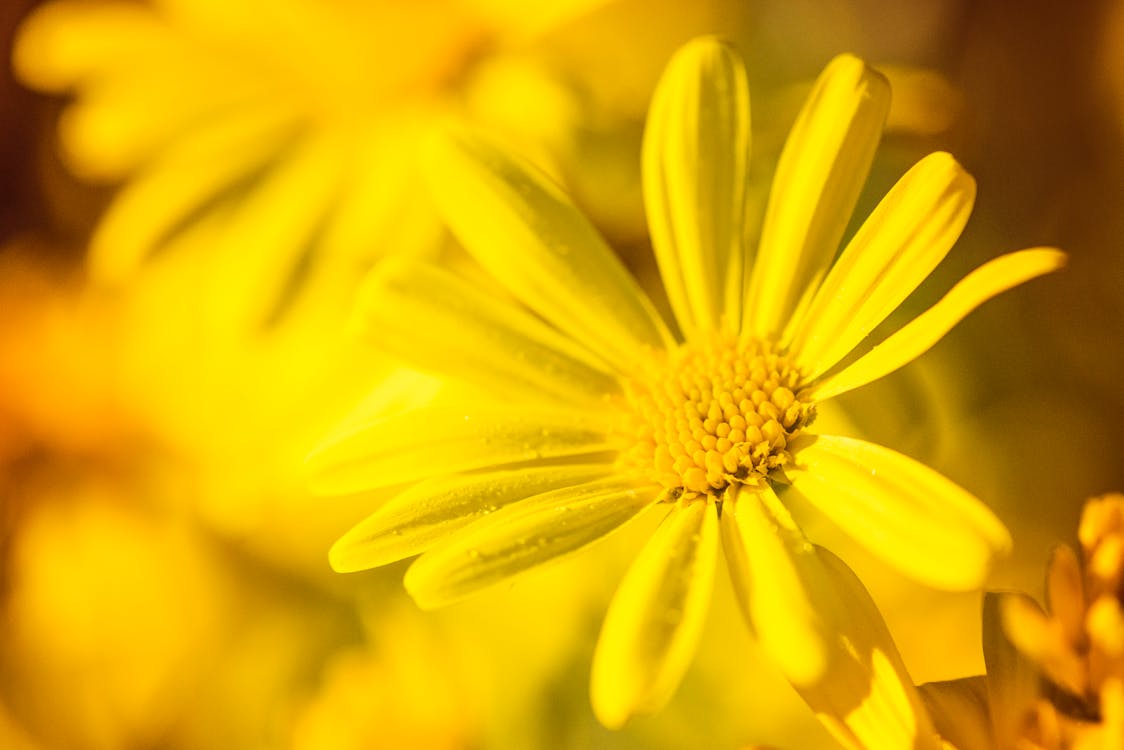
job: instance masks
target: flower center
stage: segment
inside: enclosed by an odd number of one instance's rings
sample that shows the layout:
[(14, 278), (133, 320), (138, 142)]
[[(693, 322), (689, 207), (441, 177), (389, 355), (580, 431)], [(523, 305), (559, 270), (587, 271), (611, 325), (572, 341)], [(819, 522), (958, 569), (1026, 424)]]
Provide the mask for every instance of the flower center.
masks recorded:
[(761, 486), (769, 472), (786, 464), (791, 458), (786, 449), (789, 439), (811, 422), (815, 415), (814, 403), (797, 398), (802, 374), (770, 343), (752, 339), (740, 340), (731, 334), (717, 334), (706, 342), (685, 344), (667, 354), (648, 371), (625, 386), (632, 417), (630, 427), (637, 443), (625, 455), (625, 461), (652, 469), (655, 479), (678, 496), (707, 496), (719, 498), (730, 485)]

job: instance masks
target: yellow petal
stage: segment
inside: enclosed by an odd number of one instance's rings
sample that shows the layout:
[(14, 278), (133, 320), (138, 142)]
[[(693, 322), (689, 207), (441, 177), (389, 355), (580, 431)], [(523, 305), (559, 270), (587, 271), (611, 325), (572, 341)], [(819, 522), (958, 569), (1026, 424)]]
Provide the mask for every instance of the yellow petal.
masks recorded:
[(994, 750), (991, 720), (989, 709), (986, 677), (980, 675), (946, 681), (922, 684), (918, 689), (938, 734), (955, 750)]
[(1053, 550), (1047, 569), (1046, 586), (1046, 602), (1051, 615), (1061, 626), (1065, 637), (1068, 642), (1076, 645), (1084, 640), (1086, 606), (1084, 586), (1080, 565), (1075, 552), (1069, 546), (1060, 545)]
[(131, 2), (90, 3), (86, 2), (49, 2), (42, 5), (26, 18), (20, 27), (13, 51), (13, 67), (18, 77), (26, 84), (45, 91), (60, 92), (115, 68), (127, 68), (130, 61), (148, 58), (169, 40), (165, 30), (149, 9)]
[(867, 384), (890, 373), (923, 354), (959, 322), (983, 302), (1021, 283), (1061, 268), (1066, 262), (1066, 254), (1051, 248), (1036, 248), (1008, 254), (992, 260), (971, 273), (954, 286), (940, 301), (842, 371), (815, 386), (808, 392), (811, 397), (821, 401)]
[(667, 703), (684, 675), (697, 646), (711, 594), (718, 533), (717, 515), (713, 506), (703, 501), (676, 508), (668, 515), (631, 566), (610, 605), (593, 658), (591, 681), (591, 700), (597, 718), (608, 728), (619, 728), (633, 715), (655, 711)]
[(312, 491), (325, 494), (344, 494), (442, 475), (524, 461), (601, 452), (612, 448), (605, 423), (595, 414), (572, 409), (567, 411), (526, 406), (457, 408), (436, 406), (363, 422), (330, 439), (309, 457), (307, 465)]
[(928, 155), (905, 174), (881, 202), (853, 238), (827, 276), (797, 327), (790, 350), (808, 379), (819, 376), (846, 355), (878, 325), (927, 277), (955, 243), (969, 217), (975, 194), (975, 182), (949, 154), (941, 152)]
[(821, 587), (817, 602), (832, 635), (829, 664), (824, 678), (815, 685), (793, 685), (824, 724), (844, 746), (864, 750), (936, 750), (942, 746), (887, 628), (868, 592), (852, 571), (832, 553), (817, 546), (815, 552), (821, 571), (817, 574)]
[(937, 472), (901, 454), (867, 442), (837, 436), (803, 435), (789, 443), (795, 457), (794, 465), (786, 470), (793, 487), (834, 523), (889, 564), (928, 585), (949, 590), (972, 590), (982, 586), (996, 557), (1006, 553), (1012, 544), (1005, 527), (979, 500)]
[(767, 487), (758, 492), (740, 491), (735, 499), (725, 501), (721, 518), (723, 547), (740, 606), (761, 644), (777, 663), (788, 679), (795, 684), (811, 684), (821, 679), (827, 667), (827, 632), (818, 608), (819, 565), (812, 547), (772, 490)]
[(1042, 610), (1029, 596), (1019, 593), (989, 593), (985, 594), (982, 617), (982, 644), (987, 676), (988, 698), (997, 746), (1001, 748), (1015, 747), (1016, 738), (1020, 737), (1028, 715), (1039, 697), (1041, 673), (1031, 660), (1019, 651), (1008, 635), (1004, 622), (1006, 611), (1014, 607), (1035, 613), (1038, 617), (1044, 617)]
[(639, 286), (590, 223), (548, 177), (533, 166), (506, 154), (502, 148), (464, 130), (436, 135), (427, 145), (425, 164), (427, 176), (439, 208), (460, 241), (509, 291), (539, 314), (617, 368), (624, 370), (642, 358), (644, 347), (667, 347), (673, 343), (664, 323)]
[(868, 173), (888, 110), (890, 92), (885, 78), (851, 55), (842, 55), (834, 59), (821, 74), (795, 124), (779, 160), (762, 229), (757, 257), (749, 279), (744, 307), (743, 330), (762, 339), (779, 335), (804, 296), (814, 291), (836, 250)]
[(332, 546), (329, 557), (333, 569), (339, 572), (349, 572), (376, 567), (415, 555), (471, 523), (515, 502), (555, 489), (582, 484), (609, 476), (613, 467), (608, 464), (580, 464), (525, 468), (466, 475), (444, 476), (418, 483), (393, 498), (376, 512), (351, 529)]
[(421, 607), (429, 609), (452, 603), (528, 570), (561, 560), (611, 533), (656, 501), (658, 488), (638, 485), (635, 478), (624, 476), (556, 490), (510, 506), (466, 528), (443, 545), (424, 554), (408, 569), (404, 582), (407, 589)]
[(292, 142), (297, 126), (296, 112), (286, 103), (270, 107), (254, 107), (219, 119), (182, 137), (143, 173), (120, 192), (102, 219), (91, 241), (91, 273), (102, 282), (118, 282), (135, 272), (139, 265), (178, 232), (236, 197), (265, 175), (268, 162)]
[(316, 267), (316, 251), (321, 230), (334, 208), (349, 157), (348, 143), (339, 133), (324, 131), (304, 139), (296, 145), (280, 164), (234, 208), (218, 246), (214, 250), (217, 263), (204, 310), (214, 325), (235, 329), (255, 330), (275, 321), (293, 301), (310, 267)]
[(725, 311), (731, 324), (740, 320), (746, 170), (750, 146), (749, 92), (743, 64), (735, 49), (713, 38), (702, 38), (685, 45), (672, 59), (655, 92), (647, 121), (643, 147), (643, 176), (644, 198), (654, 250), (673, 309), (684, 333), (717, 329)]
[(402, 259), (385, 260), (364, 285), (357, 303), (357, 320), (374, 345), (417, 367), (464, 379), (506, 397), (519, 392), (531, 395), (544, 393), (571, 400), (602, 402), (606, 395), (619, 392), (619, 381), (604, 372), (585, 351), (512, 301), (503, 299), (430, 264)]
[(1069, 642), (1062, 624), (1045, 613), (1034, 600), (1026, 596), (1003, 596), (998, 605), (1003, 634), (1024, 658), (1031, 660), (1051, 681), (1078, 696), (1084, 696), (1089, 686), (1089, 675), (1088, 662), (1078, 650), (1077, 645)]

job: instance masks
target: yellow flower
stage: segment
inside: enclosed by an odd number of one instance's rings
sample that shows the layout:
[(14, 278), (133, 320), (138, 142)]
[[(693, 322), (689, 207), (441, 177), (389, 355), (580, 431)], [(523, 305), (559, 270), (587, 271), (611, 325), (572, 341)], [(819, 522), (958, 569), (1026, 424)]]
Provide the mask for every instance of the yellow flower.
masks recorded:
[[(237, 324), (253, 328), (271, 320), (298, 290), (327, 279), (350, 278), (385, 246), (428, 248), (441, 235), (415, 168), (416, 135), (434, 116), (451, 109), (469, 71), (513, 42), (596, 4), (599, 0), (552, 0), (522, 9), (504, 0), (364, 3), (344, 0), (154, 0), (150, 2), (55, 0), (37, 9), (22, 25), (14, 52), (14, 68), (23, 82), (44, 92), (75, 95), (58, 123), (64, 161), (80, 178), (124, 183), (91, 238), (90, 265), (95, 278), (113, 283), (129, 277), (150, 258), (173, 246), (185, 231), (201, 223), (219, 226), (217, 251), (238, 261), (225, 270), (244, 319)], [(548, 101), (552, 91), (531, 109), (564, 130), (570, 125)]]
[(831, 264), (875, 152), (890, 95), (883, 77), (852, 56), (835, 58), (818, 80), (781, 156), (757, 250), (743, 248), (744, 189), (750, 132), (746, 77), (737, 52), (711, 38), (690, 43), (674, 57), (653, 98), (643, 150), (643, 178), (652, 239), (677, 329), (666, 321), (589, 223), (546, 176), (482, 138), (465, 132), (433, 141), (428, 168), (438, 204), (456, 235), (495, 280), (469, 281), (426, 263), (397, 259), (375, 272), (362, 300), (362, 316), (380, 345), (417, 365), (474, 383), (493, 396), (370, 421), (338, 434), (310, 458), (314, 486), (330, 494), (405, 483), (410, 486), (337, 542), (329, 557), (339, 572), (366, 569), (424, 552), (406, 573), (405, 586), (424, 608), (452, 603), (535, 566), (564, 558), (654, 507), (667, 514), (624, 578), (606, 617), (592, 668), (592, 702), (599, 719), (612, 728), (667, 701), (689, 664), (707, 608), (720, 540), (744, 612), (760, 641), (809, 703), (844, 738), (893, 711), (912, 737), (916, 715), (902, 693), (884, 694), (874, 689), (905, 670), (878, 648), (874, 631), (855, 626), (852, 594), (863, 589), (844, 564), (808, 542), (788, 507), (798, 496), (906, 574), (943, 589), (976, 589), (1010, 541), (1002, 524), (973, 496), (928, 468), (881, 446), (811, 431), (817, 403), (886, 375), (920, 355), (983, 300), (1063, 264), (1061, 252), (1038, 248), (1000, 257), (970, 274), (930, 309), (854, 360), (839, 365), (933, 269), (955, 242), (971, 210), (974, 182), (948, 154), (931, 154), (905, 175)]
[(1057, 547), (1048, 566), (1046, 583), (1049, 614), (1025, 594), (1006, 592), (986, 595), (983, 617), (983, 645), (987, 675), (922, 685), (919, 689), (947, 749), (968, 750), (1119, 750), (1124, 747), (1124, 495), (1112, 494), (1087, 501), (1078, 530), (1085, 565), (1068, 545)]
[(1085, 566), (1069, 546), (1056, 548), (1047, 571), (1047, 600), (1050, 611), (1047, 615), (1029, 598), (1012, 594), (1002, 595), (1000, 609), (1005, 633), (1019, 653), (1033, 665), (1039, 688), (1019, 727), (1020, 747), (1048, 750), (1119, 750), (1124, 747), (1124, 495), (1112, 494), (1090, 500), (1084, 508), (1078, 531)]

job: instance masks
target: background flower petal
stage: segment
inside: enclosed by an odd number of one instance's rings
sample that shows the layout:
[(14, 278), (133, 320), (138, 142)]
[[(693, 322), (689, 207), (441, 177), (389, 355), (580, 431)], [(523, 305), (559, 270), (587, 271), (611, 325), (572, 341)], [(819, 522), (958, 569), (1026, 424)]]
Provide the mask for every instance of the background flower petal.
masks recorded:
[(982, 586), (996, 557), (1009, 551), (1011, 539), (1001, 522), (974, 496), (933, 470), (893, 450), (858, 440), (838, 436), (802, 435), (791, 441), (795, 464), (786, 469), (793, 488), (805, 496), (824, 515), (890, 565), (928, 585), (948, 590), (970, 590)]
[(654, 502), (659, 494), (659, 488), (639, 486), (635, 478), (625, 476), (554, 490), (509, 507), (465, 529), (442, 546), (423, 555), (407, 570), (404, 584), (419, 606), (429, 609), (449, 604), (536, 567), (559, 561), (616, 530)]
[(212, 125), (185, 134), (171, 145), (142, 173), (118, 194), (100, 223), (91, 241), (91, 272), (98, 279), (111, 282), (128, 278), (146, 258), (178, 231), (203, 215), (226, 205), (225, 200), (241, 193), (270, 171), (270, 161), (281, 147), (295, 138), (298, 124), (296, 108), (284, 103), (271, 106), (264, 101), (260, 106), (216, 120)]
[(819, 77), (788, 138), (778, 164), (765, 215), (757, 256), (749, 277), (744, 306), (743, 330), (762, 339), (780, 335), (796, 309), (814, 292), (835, 253), (870, 168), (889, 107), (890, 90), (886, 79), (853, 55), (837, 56)]
[(658, 710), (668, 701), (679, 684), (695, 652), (705, 618), (712, 589), (718, 533), (717, 513), (709, 502), (693, 502), (684, 507), (677, 507), (667, 516), (630, 567), (610, 605), (593, 658), (591, 681), (591, 701), (597, 717), (606, 727), (619, 728), (633, 715)]
[(731, 324), (740, 319), (746, 174), (750, 148), (750, 98), (743, 64), (735, 49), (713, 38), (700, 38), (681, 48), (671, 61), (654, 94), (645, 131), (642, 168), (645, 205), (653, 246), (670, 302), (683, 332), (717, 329), (725, 312)]

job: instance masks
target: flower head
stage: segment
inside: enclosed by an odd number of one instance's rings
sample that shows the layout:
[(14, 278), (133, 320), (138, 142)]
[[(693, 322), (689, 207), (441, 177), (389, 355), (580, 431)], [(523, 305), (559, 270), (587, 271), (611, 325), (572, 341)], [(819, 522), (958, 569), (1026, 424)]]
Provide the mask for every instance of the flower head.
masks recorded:
[(415, 171), (416, 135), (434, 118), (451, 109), (482, 60), (497, 58), (519, 38), (578, 12), (583, 3), (560, 0), (509, 8), (507, 14), (452, 0), (412, 3), (335, 0), (243, 0), (234, 4), (209, 0), (53, 0), (40, 6), (22, 23), (12, 59), (18, 78), (37, 90), (73, 96), (58, 124), (65, 164), (83, 180), (124, 183), (91, 238), (90, 267), (95, 279), (117, 283), (129, 278), (154, 258), (186, 245), (223, 256), (224, 303), (232, 309), (228, 327), (253, 330), (275, 321), (308, 288), (346, 286), (345, 299), (354, 290), (351, 281), (381, 247), (427, 251), (440, 230)]
[(867, 595), (844, 564), (806, 539), (788, 507), (786, 492), (794, 491), (885, 560), (925, 583), (949, 589), (975, 589), (1010, 542), (1005, 528), (978, 500), (929, 468), (879, 445), (812, 431), (817, 403), (886, 375), (924, 352), (971, 310), (997, 293), (1062, 265), (1062, 253), (1042, 248), (1004, 256), (971, 273), (932, 308), (862, 355), (839, 366), (945, 256), (967, 221), (974, 183), (949, 154), (929, 155), (903, 177), (832, 263), (877, 146), (889, 99), (884, 78), (851, 55), (834, 59), (817, 82), (782, 154), (756, 251), (744, 247), (746, 166), (749, 150), (749, 95), (740, 57), (726, 44), (706, 37), (678, 52), (654, 95), (644, 143), (643, 178), (652, 241), (675, 322), (668, 323), (585, 218), (547, 177), (484, 137), (461, 131), (431, 143), (428, 172), (438, 204), (454, 233), (497, 282), (471, 282), (428, 264), (398, 259), (375, 271), (362, 301), (361, 316), (377, 344), (421, 366), (475, 384), (494, 398), (429, 408), (357, 425), (331, 439), (310, 461), (318, 489), (342, 493), (406, 482), (407, 488), (341, 539), (330, 554), (337, 571), (361, 570), (424, 552), (406, 574), (405, 586), (423, 607), (451, 603), (527, 569), (564, 558), (653, 508), (666, 515), (626, 575), (609, 609), (594, 657), (591, 700), (602, 723), (618, 727), (635, 713), (657, 709), (669, 698), (689, 664), (705, 614), (720, 545), (749, 624), (795, 686), (842, 737), (915, 699), (879, 691), (886, 675), (904, 675), (900, 661), (879, 648), (881, 627), (850, 601)]
[[(1046, 583), (1048, 611), (1044, 611), (1031, 597), (1016, 592), (988, 593), (983, 604), (983, 646), (987, 674), (923, 685), (918, 688), (946, 748), (995, 750), (1117, 750), (1124, 745), (1124, 508), (1124, 495), (1112, 494), (1087, 501), (1078, 530), (1084, 565), (1069, 546), (1057, 547), (1048, 566)], [(876, 748), (882, 745), (868, 742), (863, 747)]]
[(1078, 530), (1084, 565), (1069, 546), (1057, 547), (1047, 570), (1047, 614), (1029, 598), (1011, 594), (1002, 595), (1001, 608), (1002, 623), (1008, 639), (1033, 669), (1023, 670), (1037, 676), (1037, 688), (1015, 727), (1022, 747), (1038, 750), (1098, 750), (1124, 747), (1124, 495), (1112, 494), (1087, 501)]

